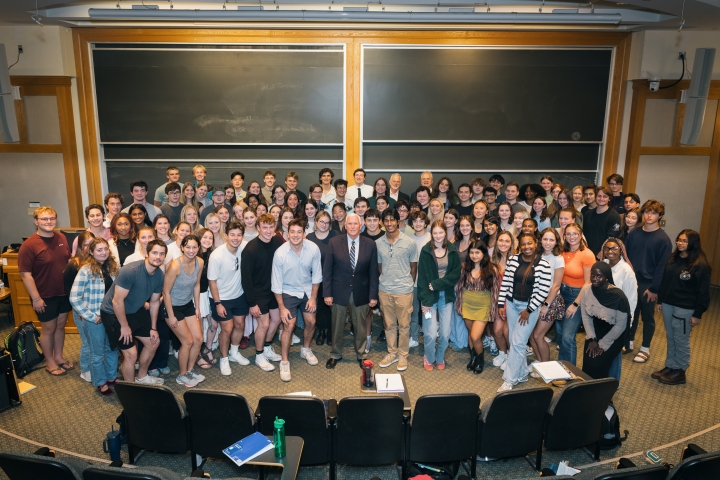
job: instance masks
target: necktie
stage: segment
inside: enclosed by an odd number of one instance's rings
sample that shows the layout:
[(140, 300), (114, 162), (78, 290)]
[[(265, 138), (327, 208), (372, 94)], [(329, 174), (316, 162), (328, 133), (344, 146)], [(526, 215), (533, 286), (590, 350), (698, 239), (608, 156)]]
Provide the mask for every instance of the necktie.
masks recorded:
[(356, 258), (355, 241), (353, 240), (351, 244), (350, 255), (350, 261), (353, 272), (355, 268)]
[(362, 189), (361, 191), (360, 187), (358, 187), (358, 198), (362, 197)]

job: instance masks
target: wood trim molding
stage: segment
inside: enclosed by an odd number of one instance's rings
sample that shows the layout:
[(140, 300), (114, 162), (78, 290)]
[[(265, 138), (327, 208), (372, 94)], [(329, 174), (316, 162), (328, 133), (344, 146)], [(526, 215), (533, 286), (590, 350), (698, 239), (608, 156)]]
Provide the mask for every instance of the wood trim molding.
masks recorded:
[(62, 85), (71, 86), (71, 77), (67, 76), (11, 76), (11, 84), (15, 86), (38, 86), (42, 85), (53, 86), (60, 86)]
[(600, 174), (602, 178), (598, 178), (598, 183), (604, 183), (603, 181), (609, 174), (617, 172), (622, 134), (623, 119), (629, 66), (632, 37), (628, 36), (615, 47), (615, 52), (612, 87), (610, 94), (606, 140), (604, 148), (604, 158)]

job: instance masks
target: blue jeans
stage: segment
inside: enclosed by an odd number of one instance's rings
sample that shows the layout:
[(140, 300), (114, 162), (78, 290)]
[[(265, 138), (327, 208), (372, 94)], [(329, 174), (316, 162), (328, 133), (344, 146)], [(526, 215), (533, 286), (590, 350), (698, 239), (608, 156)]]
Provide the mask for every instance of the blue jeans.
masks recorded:
[(529, 338), (533, 331), (538, 320), (539, 312), (538, 308), (530, 314), (526, 325), (521, 325), (518, 320), (522, 311), (527, 309), (528, 305), (527, 301), (514, 300), (505, 302), (510, 343), (508, 351), (508, 356), (506, 368), (503, 375), (504, 380), (514, 385), (529, 373), (526, 357), (526, 348)]
[(90, 369), (92, 380), (92, 384), (97, 387), (104, 385), (107, 381), (116, 379), (118, 367), (118, 351), (113, 351), (110, 346), (105, 329), (102, 323), (98, 324), (89, 321), (81, 320), (77, 325), (79, 332), (82, 328), (85, 337), (88, 341), (90, 365)]
[(89, 341), (84, 330), (81, 325), (83, 321), (81, 317), (79, 317), (73, 309), (73, 316), (74, 322), (77, 328), (81, 339), (80, 356), (79, 360), (81, 373), (84, 373), (90, 371), (90, 352)]
[[(427, 362), (431, 364), (436, 362), (440, 364), (444, 363), (444, 355), (447, 348), (451, 329), (453, 303), (445, 303), (445, 292), (440, 292), (438, 302), (431, 307), (431, 319), (425, 318), (423, 323), (424, 341), (424, 354)], [(436, 348), (436, 339), (438, 339)]]
[(456, 348), (463, 348), (468, 347), (468, 331), (464, 321), (461, 315), (457, 313), (457, 312), (453, 304), (452, 312), (450, 341)]
[(619, 382), (620, 381), (622, 360), (622, 352), (617, 355), (610, 367), (609, 373), (609, 377), (615, 378)]
[[(560, 350), (558, 358), (559, 361), (564, 360), (568, 361), (574, 365), (576, 365), (577, 352), (576, 337), (579, 327), (582, 321), (580, 307), (578, 307), (574, 315), (570, 318), (566, 317), (560, 322), (556, 322), (556, 324), (563, 324), (557, 333), (561, 337), (560, 346)], [(562, 284), (560, 292), (567, 308), (575, 301), (581, 289)]]

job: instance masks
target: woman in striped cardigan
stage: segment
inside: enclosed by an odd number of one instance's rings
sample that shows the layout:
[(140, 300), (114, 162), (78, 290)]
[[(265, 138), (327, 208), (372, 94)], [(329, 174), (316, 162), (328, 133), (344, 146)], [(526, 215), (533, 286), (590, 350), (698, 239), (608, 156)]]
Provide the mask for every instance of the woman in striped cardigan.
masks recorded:
[(108, 241), (101, 237), (96, 237), (89, 245), (88, 250), (90, 255), (87, 261), (79, 271), (71, 290), (69, 300), (78, 316), (81, 320), (77, 327), (84, 330), (90, 349), (90, 367), (92, 383), (101, 395), (108, 396), (114, 393), (110, 386), (117, 382), (118, 352), (111, 350), (104, 327), (100, 318), (100, 307), (106, 292), (111, 286), (118, 271), (118, 263), (110, 253)]
[(539, 310), (549, 291), (552, 281), (552, 270), (548, 262), (542, 258), (535, 235), (524, 233), (519, 236), (519, 253), (509, 259), (506, 267), (498, 300), (499, 316), (508, 322), (510, 345), (506, 367), (503, 376), (504, 382), (497, 392), (510, 391), (515, 384), (527, 381), (529, 371), (525, 353), (526, 346), (537, 322)]

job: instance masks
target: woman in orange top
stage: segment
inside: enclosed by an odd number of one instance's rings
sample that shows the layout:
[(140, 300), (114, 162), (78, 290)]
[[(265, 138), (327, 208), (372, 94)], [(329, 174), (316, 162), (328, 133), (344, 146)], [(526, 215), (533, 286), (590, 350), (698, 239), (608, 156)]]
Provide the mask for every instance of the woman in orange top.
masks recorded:
[(566, 360), (575, 365), (577, 354), (576, 336), (582, 319), (580, 308), (580, 292), (582, 287), (590, 282), (590, 270), (596, 259), (583, 238), (582, 228), (576, 222), (565, 226), (563, 254), (565, 266), (560, 292), (566, 307), (565, 319), (555, 323), (560, 346), (559, 360)]

